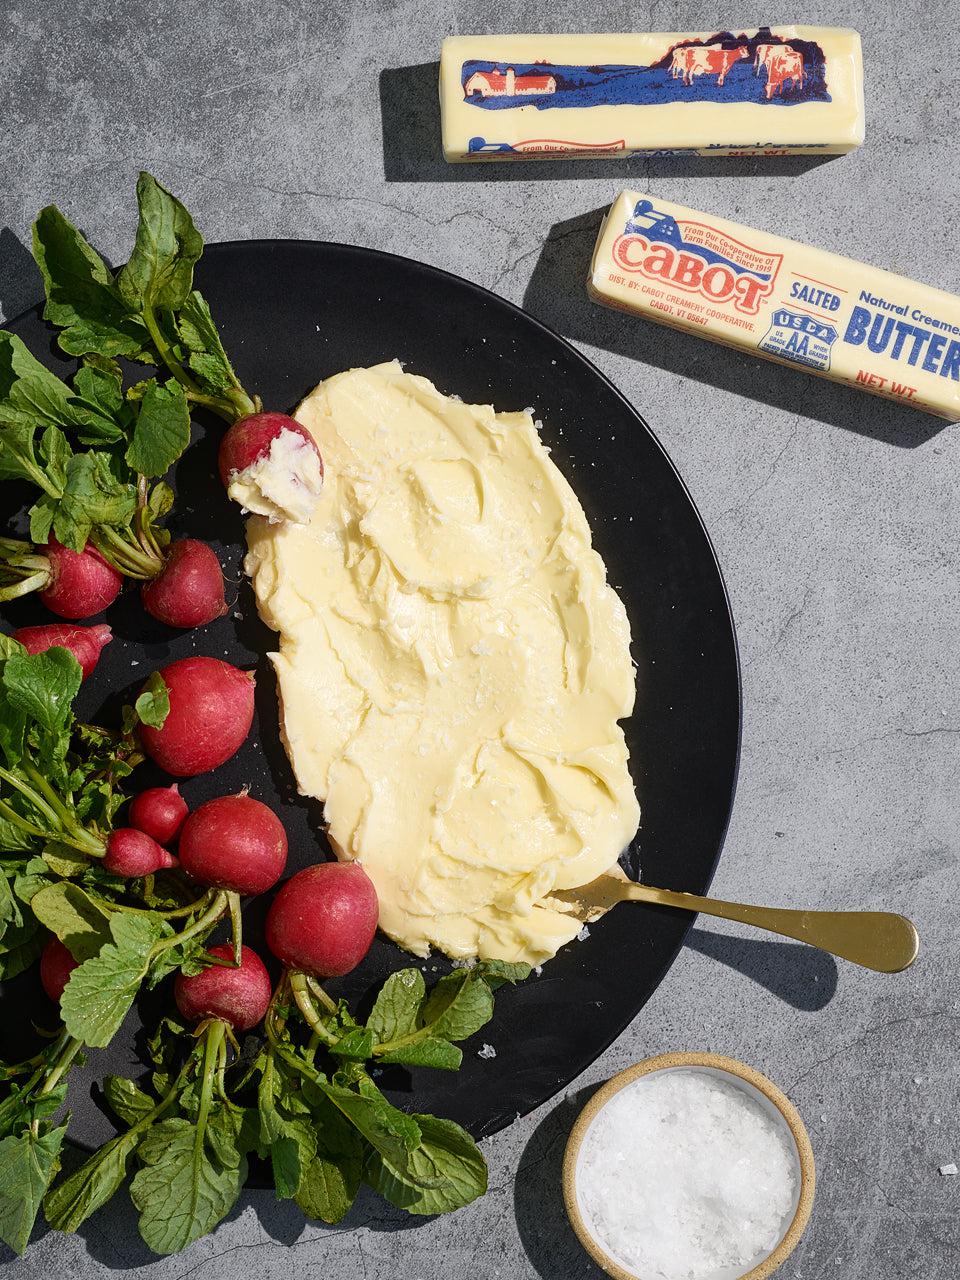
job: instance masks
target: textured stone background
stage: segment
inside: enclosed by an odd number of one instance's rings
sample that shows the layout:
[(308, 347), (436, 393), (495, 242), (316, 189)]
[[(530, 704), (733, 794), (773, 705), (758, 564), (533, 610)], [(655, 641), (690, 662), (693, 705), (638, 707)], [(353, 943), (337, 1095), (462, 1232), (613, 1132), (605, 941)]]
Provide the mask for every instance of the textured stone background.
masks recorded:
[(579, 344), (646, 415), (678, 465), (712, 532), (733, 600), (743, 658), (745, 717), (740, 789), (715, 892), (777, 904), (906, 908), (917, 921), (925, 945), (920, 963), (902, 977), (869, 975), (805, 949), (703, 922), (639, 1020), (571, 1091), (486, 1144), (493, 1180), (487, 1198), (455, 1216), (412, 1226), (365, 1198), (341, 1229), (308, 1226), (265, 1193), (247, 1194), (228, 1223), (180, 1257), (156, 1262), (139, 1243), (130, 1206), (122, 1197), (73, 1238), (40, 1234), (22, 1260), (4, 1259), (10, 1280), (125, 1272), (147, 1279), (255, 1277), (432, 1280), (453, 1275), (489, 1280), (597, 1280), (562, 1219), (557, 1172), (576, 1103), (612, 1072), (655, 1050), (705, 1048), (743, 1057), (771, 1075), (799, 1104), (816, 1147), (820, 1185), (811, 1228), (782, 1274), (801, 1280), (945, 1280), (958, 1274), (960, 1179), (939, 1177), (938, 1164), (960, 1160), (956, 1066), (960, 1044), (960, 964), (957, 954), (958, 771), (958, 430), (915, 412), (591, 307), (580, 283), (602, 206), (626, 183), (960, 290), (955, 238), (960, 177), (960, 82), (956, 3), (802, 4), (785, 18), (859, 27), (867, 56), (868, 145), (858, 154), (817, 165), (678, 161), (446, 169), (439, 157), (433, 61), (443, 33), (491, 30), (681, 30), (715, 26), (716, 10), (707, 4), (503, 4), (210, 0), (194, 5), (116, 0), (3, 0), (0, 20), (0, 311), (9, 318), (39, 298), (38, 281), (24, 246), (35, 210), (55, 200), (117, 261), (128, 254), (134, 175), (143, 165), (183, 196), (207, 237), (320, 237), (384, 248), (448, 268), (520, 302)]

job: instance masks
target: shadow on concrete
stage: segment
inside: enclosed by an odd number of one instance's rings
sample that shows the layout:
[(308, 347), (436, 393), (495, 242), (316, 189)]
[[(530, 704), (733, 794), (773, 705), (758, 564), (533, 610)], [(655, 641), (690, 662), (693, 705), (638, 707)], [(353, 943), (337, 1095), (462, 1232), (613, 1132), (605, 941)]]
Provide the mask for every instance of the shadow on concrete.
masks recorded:
[(602, 1280), (603, 1274), (582, 1248), (567, 1218), (562, 1199), (562, 1165), (567, 1140), (576, 1118), (598, 1086), (592, 1084), (568, 1096), (542, 1119), (523, 1150), (515, 1178), (514, 1195), (514, 1211), (521, 1242), (532, 1265), (543, 1280)]
[(824, 156), (750, 157), (734, 158), (686, 156), (640, 157), (624, 160), (568, 160), (487, 162), (449, 165), (442, 155), (438, 90), (439, 65), (438, 61), (412, 66), (386, 69), (380, 72), (380, 89), (385, 179), (392, 182), (550, 181), (604, 177), (619, 187), (644, 184), (647, 180), (688, 176), (718, 178), (739, 178), (761, 174), (765, 177), (796, 177), (835, 157)]
[(524, 296), (523, 307), (564, 336), (760, 402), (866, 436), (900, 448), (914, 448), (927, 442), (950, 424), (935, 417), (783, 365), (779, 365), (631, 315), (601, 307), (587, 298), (585, 284), (599, 228), (607, 207), (553, 225), (538, 258)]
[(29, 251), (9, 227), (0, 228), (0, 311), (7, 322), (42, 301), (44, 294), (43, 282), (39, 269)]
[(798, 1010), (816, 1011), (825, 1007), (835, 995), (838, 981), (838, 966), (832, 955), (801, 943), (780, 942), (759, 938), (741, 938), (693, 927), (686, 935), (685, 947), (716, 960), (762, 986), (772, 994)]

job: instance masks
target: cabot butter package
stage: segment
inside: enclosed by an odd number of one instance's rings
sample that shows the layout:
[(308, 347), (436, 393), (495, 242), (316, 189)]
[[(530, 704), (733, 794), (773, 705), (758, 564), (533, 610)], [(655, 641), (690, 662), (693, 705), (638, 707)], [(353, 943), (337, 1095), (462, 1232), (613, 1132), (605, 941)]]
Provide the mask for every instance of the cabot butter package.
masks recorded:
[(595, 301), (680, 329), (900, 401), (954, 422), (960, 420), (960, 297), (851, 259), (636, 192), (625, 190), (611, 206), (597, 240), (587, 287)]
[(440, 68), (440, 94), (444, 156), (450, 162), (580, 157), (623, 158), (680, 153), (727, 156), (844, 153), (862, 144), (864, 133), (863, 64), (859, 34), (848, 29), (784, 25), (715, 32), (640, 34), (456, 36), (443, 41)]

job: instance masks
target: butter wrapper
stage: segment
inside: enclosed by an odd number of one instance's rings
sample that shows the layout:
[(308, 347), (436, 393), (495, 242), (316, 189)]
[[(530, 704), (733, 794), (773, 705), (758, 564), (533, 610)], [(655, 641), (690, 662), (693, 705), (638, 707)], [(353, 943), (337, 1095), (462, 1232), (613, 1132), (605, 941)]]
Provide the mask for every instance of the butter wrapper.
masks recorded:
[(639, 34), (455, 36), (443, 41), (440, 68), (440, 96), (444, 156), (450, 162), (586, 157), (622, 158), (691, 153), (708, 156), (771, 156), (844, 153), (862, 144), (864, 133), (863, 67), (860, 35), (843, 28), (784, 25), (729, 31)]
[(587, 286), (593, 300), (785, 364), (799, 365), (813, 373), (913, 406), (950, 421), (960, 421), (960, 297), (838, 255), (633, 191), (624, 191), (611, 206), (597, 239)]

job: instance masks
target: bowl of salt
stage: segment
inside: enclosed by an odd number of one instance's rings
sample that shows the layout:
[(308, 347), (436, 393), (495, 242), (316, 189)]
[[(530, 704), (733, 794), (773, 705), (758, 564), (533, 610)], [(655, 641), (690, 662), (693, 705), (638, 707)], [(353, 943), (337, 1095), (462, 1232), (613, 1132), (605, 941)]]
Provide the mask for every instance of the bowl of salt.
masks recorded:
[(568, 1216), (581, 1243), (597, 1264), (616, 1280), (766, 1280), (795, 1249), (810, 1217), (816, 1179), (811, 1145), (801, 1117), (789, 1099), (768, 1079), (742, 1062), (710, 1053), (673, 1053), (647, 1059), (614, 1076), (590, 1099), (571, 1131), (564, 1158), (563, 1193)]

